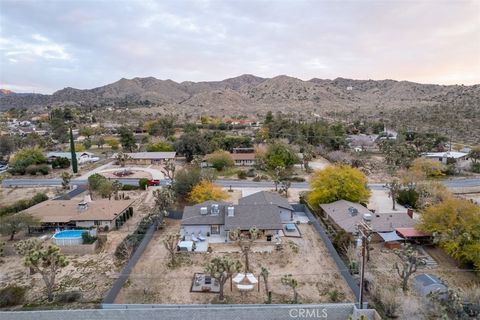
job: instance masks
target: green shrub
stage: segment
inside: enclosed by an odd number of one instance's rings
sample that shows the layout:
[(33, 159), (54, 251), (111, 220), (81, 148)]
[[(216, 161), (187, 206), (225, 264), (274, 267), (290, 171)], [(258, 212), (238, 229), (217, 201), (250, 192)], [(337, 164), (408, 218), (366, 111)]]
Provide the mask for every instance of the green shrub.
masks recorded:
[(72, 303), (77, 301), (81, 299), (82, 296), (81, 292), (75, 291), (71, 291), (73, 292), (62, 292), (57, 295), (57, 301), (63, 303)]
[(51, 163), (53, 169), (65, 169), (70, 167), (70, 160), (67, 158), (63, 157), (59, 157), (54, 159), (53, 159)]
[(251, 177), (252, 178), (256, 176), (256, 172), (254, 168), (250, 168), (247, 173), (247, 177)]
[(294, 177), (290, 177), (286, 178), (287, 181), (296, 182), (305, 182), (305, 179), (303, 177), (293, 176)]
[(96, 191), (103, 182), (107, 180), (105, 177), (97, 173), (88, 177), (88, 182), (92, 190)]
[(108, 232), (109, 230), (109, 226), (107, 225), (105, 226), (104, 226), (103, 230), (104, 232)]
[(478, 163), (472, 163), (471, 166), (471, 171), (475, 173), (480, 173), (480, 162), (476, 162)]
[(16, 201), (16, 202), (9, 206), (0, 208), (0, 216), (12, 213), (16, 213), (24, 210), (41, 202), (48, 200), (48, 196), (46, 194), (42, 193), (37, 193), (29, 200), (24, 200), (24, 199)]
[(0, 308), (14, 306), (23, 304), (25, 299), (25, 295), (26, 289), (22, 287), (14, 286), (9, 286), (2, 289), (0, 289)]
[(134, 185), (122, 185), (122, 189), (120, 190), (127, 191), (133, 190), (137, 190), (141, 187)]
[(261, 177), (259, 176), (255, 176), (253, 179), (253, 181), (257, 182), (261, 181)]
[(243, 179), (242, 180), (247, 178), (247, 172), (243, 170), (239, 170), (238, 172), (237, 170), (237, 175), (239, 179)]
[(149, 179), (145, 178), (141, 178), (140, 180), (139, 178), (139, 188), (143, 190), (145, 190), (146, 186), (148, 185)]
[(412, 207), (412, 208), (416, 208), (417, 203), (418, 199), (418, 193), (413, 189), (406, 189), (400, 191), (397, 198), (397, 202), (402, 205), (408, 205)]
[(82, 235), (83, 244), (90, 244), (94, 243), (97, 239), (97, 238), (90, 235), (89, 232), (83, 232)]

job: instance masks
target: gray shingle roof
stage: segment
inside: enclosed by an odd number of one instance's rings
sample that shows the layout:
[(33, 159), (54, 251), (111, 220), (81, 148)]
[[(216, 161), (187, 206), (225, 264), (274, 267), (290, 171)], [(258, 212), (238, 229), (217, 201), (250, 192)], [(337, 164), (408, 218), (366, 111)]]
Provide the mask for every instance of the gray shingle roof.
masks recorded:
[(273, 204), (279, 207), (289, 210), (293, 211), (293, 208), (288, 201), (288, 199), (283, 197), (276, 193), (261, 191), (239, 199), (239, 205), (258, 205)]
[(263, 230), (278, 230), (282, 229), (282, 225), (278, 206), (269, 204), (264, 205), (255, 205), (234, 205), (234, 216), (232, 217), (226, 215), (225, 220), (225, 230), (231, 230), (239, 227), (242, 230), (247, 230), (254, 226)]
[[(356, 225), (363, 221), (363, 214), (371, 214), (372, 217), (371, 224), (372, 229), (376, 232), (384, 232), (393, 231), (397, 228), (406, 227), (412, 227), (417, 223), (404, 212), (381, 214), (375, 214), (360, 204), (344, 200), (339, 200), (332, 203), (319, 205), (328, 216), (332, 220), (341, 228), (347, 232), (352, 233), (356, 232)], [(353, 208), (357, 210), (357, 214), (353, 215), (349, 213), (349, 208)]]
[[(229, 203), (218, 201), (206, 201), (206, 202), (192, 206), (186, 206), (184, 209), (181, 225), (223, 225), (225, 222), (225, 217), (226, 207), (232, 204)], [(211, 215), (211, 208), (212, 204), (219, 204), (219, 211), (220, 211), (218, 215)], [(208, 213), (207, 215), (201, 215), (200, 211), (201, 207), (207, 207)]]

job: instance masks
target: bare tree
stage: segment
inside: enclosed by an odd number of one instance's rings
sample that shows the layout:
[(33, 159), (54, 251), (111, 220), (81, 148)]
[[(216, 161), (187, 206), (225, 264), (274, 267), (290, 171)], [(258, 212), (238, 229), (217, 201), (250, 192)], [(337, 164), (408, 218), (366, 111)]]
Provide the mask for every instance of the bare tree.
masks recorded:
[(390, 182), (386, 183), (384, 187), (388, 189), (388, 192), (389, 196), (392, 200), (392, 210), (396, 210), (396, 199), (398, 196), (401, 190), (402, 186), (399, 179), (397, 178), (393, 178)]
[(235, 229), (230, 232), (231, 239), (235, 241), (239, 247), (245, 260), (245, 273), (250, 271), (249, 260), (249, 255), (251, 250), (253, 246), (254, 241), (258, 238), (258, 234), (259, 230), (255, 227), (251, 227), (247, 234), (242, 233), (240, 229)]
[(396, 250), (395, 253), (401, 260), (401, 263), (395, 262), (394, 267), (402, 280), (402, 289), (405, 293), (408, 289), (408, 281), (411, 275), (415, 273), (419, 265), (424, 265), (425, 261), (421, 258), (419, 258), (415, 249), (411, 245), (407, 244), (400, 250)]
[(180, 234), (169, 234), (165, 240), (163, 242), (166, 249), (168, 250), (170, 258), (170, 261), (168, 265), (173, 268), (177, 265), (176, 255), (177, 249), (177, 245), (179, 241), (180, 237)]
[(283, 179), (282, 181), (281, 179), (281, 192), (285, 194), (285, 197), (289, 198), (288, 197), (288, 191), (291, 186), (291, 182), (287, 180)]

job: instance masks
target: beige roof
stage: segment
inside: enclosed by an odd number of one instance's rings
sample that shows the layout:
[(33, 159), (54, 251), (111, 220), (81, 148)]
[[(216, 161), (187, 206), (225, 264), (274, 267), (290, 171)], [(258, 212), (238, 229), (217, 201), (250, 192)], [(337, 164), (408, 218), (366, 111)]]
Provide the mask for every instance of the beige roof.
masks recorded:
[(137, 160), (157, 160), (170, 159), (174, 159), (176, 154), (176, 152), (137, 152), (135, 153), (127, 153), (132, 159)]
[(132, 204), (133, 200), (116, 200), (100, 199), (88, 203), (86, 210), (79, 210), (79, 203), (82, 201), (74, 200), (48, 200), (25, 210), (25, 211), (33, 216), (38, 218), (45, 223), (65, 223), (71, 221), (110, 221), (115, 219), (117, 215), (125, 210)]
[(255, 160), (255, 153), (230, 153), (231, 156), (234, 161), (245, 160)]
[(364, 214), (371, 214), (371, 222), (370, 222), (372, 229), (376, 232), (386, 232), (395, 230), (397, 228), (408, 227), (412, 227), (417, 223), (404, 212), (375, 214), (366, 208), (359, 204), (344, 200), (339, 200), (332, 203), (326, 204), (321, 204), (320, 206), (325, 213), (341, 228), (347, 232), (352, 233), (357, 231), (357, 225), (364, 220)]

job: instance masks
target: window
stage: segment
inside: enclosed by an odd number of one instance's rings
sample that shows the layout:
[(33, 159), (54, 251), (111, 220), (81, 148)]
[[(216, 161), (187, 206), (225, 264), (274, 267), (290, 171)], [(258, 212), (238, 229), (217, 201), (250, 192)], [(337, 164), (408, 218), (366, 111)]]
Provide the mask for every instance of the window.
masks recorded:
[(211, 228), (211, 232), (212, 236), (214, 234), (220, 234), (220, 225), (212, 225)]

